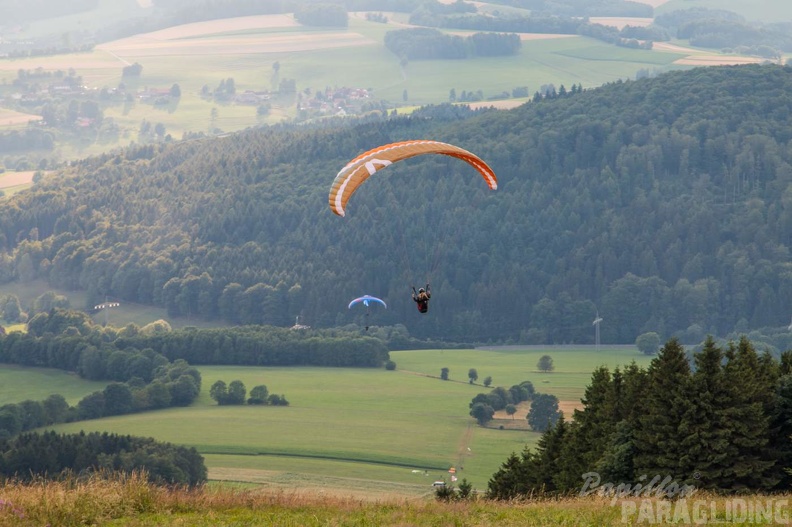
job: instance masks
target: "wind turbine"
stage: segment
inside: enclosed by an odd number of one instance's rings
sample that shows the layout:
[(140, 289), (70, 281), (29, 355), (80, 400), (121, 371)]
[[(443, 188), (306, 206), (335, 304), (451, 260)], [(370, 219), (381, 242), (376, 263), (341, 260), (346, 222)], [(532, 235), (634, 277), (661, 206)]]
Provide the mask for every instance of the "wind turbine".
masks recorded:
[(105, 302), (94, 306), (94, 310), (97, 311), (104, 310), (104, 326), (107, 326), (108, 320), (108, 309), (114, 307), (120, 306), (120, 303), (116, 302), (109, 302), (105, 296)]
[(596, 352), (600, 352), (600, 324), (603, 319), (599, 315), (597, 310), (596, 317), (593, 322), (593, 324), (595, 327), (595, 348)]

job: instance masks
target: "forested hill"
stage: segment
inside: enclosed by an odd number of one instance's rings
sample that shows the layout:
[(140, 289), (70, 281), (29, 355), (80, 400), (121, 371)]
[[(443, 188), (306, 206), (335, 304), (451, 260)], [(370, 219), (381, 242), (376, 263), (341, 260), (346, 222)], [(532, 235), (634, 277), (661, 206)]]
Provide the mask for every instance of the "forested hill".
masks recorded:
[[(111, 297), (166, 306), (174, 314), (190, 312), (235, 323), (293, 324), (296, 315), (315, 328), (363, 321), (364, 310), (348, 310), (347, 302), (365, 293), (387, 300), (388, 310), (371, 307), (370, 324), (405, 324), (412, 335), (463, 340), (521, 339), (525, 342), (592, 342), (594, 313), (603, 317), (602, 342), (632, 343), (641, 332), (656, 331), (665, 339), (675, 333), (685, 341), (766, 326), (786, 326), (792, 313), (792, 165), (792, 69), (778, 66), (740, 66), (689, 70), (536, 101), (510, 111), (467, 112), (449, 106), (433, 107), (412, 116), (315, 127), (271, 127), (226, 137), (136, 148), (83, 162), (35, 186), (33, 190), (9, 197), (0, 211), (3, 280), (45, 277), (55, 286), (90, 290), (91, 301)], [(350, 201), (346, 218), (334, 216), (326, 205), (329, 186), (341, 166), (363, 151), (386, 142), (427, 137), (463, 146), (487, 160), (500, 179), (500, 189), (491, 193), (471, 166), (447, 156), (422, 156), (391, 166), (370, 179)], [(431, 280), (433, 297), (429, 315), (419, 315), (409, 297), (409, 286)]]

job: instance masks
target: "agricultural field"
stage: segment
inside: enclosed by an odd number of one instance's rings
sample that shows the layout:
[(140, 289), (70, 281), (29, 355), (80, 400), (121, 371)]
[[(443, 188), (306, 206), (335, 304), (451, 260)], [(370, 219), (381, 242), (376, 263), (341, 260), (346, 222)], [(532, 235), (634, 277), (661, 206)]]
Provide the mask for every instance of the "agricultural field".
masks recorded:
[[(360, 88), (368, 90), (371, 101), (384, 101), (385, 107), (403, 114), (420, 105), (448, 102), (450, 91), (482, 92), (484, 100), (471, 104), (507, 109), (523, 103), (525, 99), (502, 99), (516, 88), (527, 88), (531, 95), (544, 85), (596, 87), (613, 81), (636, 78), (636, 74), (656, 73), (695, 66), (757, 62), (756, 58), (733, 56), (689, 47), (685, 42), (658, 43), (653, 50), (625, 49), (580, 36), (522, 34), (523, 47), (516, 56), (403, 62), (383, 46), (385, 33), (410, 26), (406, 13), (386, 13), (387, 24), (366, 20), (365, 13), (352, 12), (346, 29), (311, 28), (297, 24), (291, 15), (258, 15), (187, 24), (100, 44), (91, 52), (22, 59), (0, 59), (0, 86), (9, 86), (20, 70), (70, 71), (81, 77), (89, 95), (124, 86), (126, 95), (179, 87), (181, 96), (164, 103), (136, 96), (105, 99), (102, 103), (103, 118), (117, 126), (109, 132), (104, 127), (92, 135), (60, 146), (52, 155), (60, 159), (72, 159), (100, 153), (115, 147), (153, 140), (140, 132), (144, 122), (159, 126), (176, 141), (188, 133), (226, 133), (298, 118), (297, 102), (327, 88)], [(238, 93), (276, 91), (283, 80), (294, 80), (297, 93), (272, 97), (263, 113), (260, 104), (219, 101), (205, 94), (231, 78)], [(698, 6), (739, 10), (739, 0), (728, 0), (728, 6), (714, 0), (646, 0), (660, 13), (668, 10)], [(108, 22), (119, 20), (123, 12), (144, 15), (148, 4), (127, 0), (117, 3), (101, 0), (97, 9)], [(760, 0), (747, 17), (785, 17), (792, 8), (775, 0)], [(27, 117), (0, 110), (0, 130), (18, 129)], [(59, 19), (61, 28), (80, 27), (94, 16), (88, 13)], [(649, 24), (651, 19), (600, 19), (595, 21), (616, 26)], [(24, 28), (25, 34), (41, 34), (51, 30), (53, 21), (41, 21)], [(137, 63), (143, 68), (140, 77), (122, 77), (122, 69)], [(480, 10), (523, 10), (479, 2)]]
[(15, 193), (28, 188), (33, 184), (33, 177), (36, 171), (8, 171), (0, 173), (0, 192), (5, 196), (13, 195)]
[[(166, 90), (178, 83), (182, 96), (168, 104), (154, 104), (138, 99), (103, 103), (103, 113), (120, 127), (117, 137), (99, 132), (93, 140), (73, 145), (59, 154), (66, 158), (83, 157), (117, 146), (146, 140), (138, 135), (142, 122), (161, 123), (175, 140), (190, 132), (230, 132), (296, 118), (297, 95), (272, 99), (268, 114), (259, 114), (257, 105), (220, 102), (201, 95), (205, 88), (215, 90), (225, 79), (233, 78), (237, 92), (276, 90), (279, 80), (294, 79), (300, 97), (328, 88), (352, 87), (368, 89), (372, 100), (384, 100), (389, 108), (447, 102), (450, 90), (482, 92), (485, 99), (511, 93), (514, 88), (527, 87), (532, 94), (545, 84), (592, 87), (616, 80), (634, 78), (638, 70), (660, 71), (682, 67), (673, 63), (686, 55), (675, 50), (655, 51), (621, 49), (589, 38), (562, 35), (523, 35), (523, 48), (517, 56), (449, 61), (414, 61), (404, 64), (382, 45), (385, 33), (406, 26), (406, 14), (394, 14), (387, 25), (369, 21), (354, 13), (346, 30), (315, 29), (297, 25), (290, 15), (249, 16), (180, 26), (101, 44), (90, 52), (23, 59), (0, 59), (0, 81), (8, 86), (20, 70), (75, 71), (89, 91), (111, 90), (123, 83), (128, 94), (153, 89)], [(141, 77), (122, 77), (123, 67), (136, 63), (142, 66)]]
[[(201, 366), (202, 391), (196, 403), (189, 407), (59, 425), (53, 428), (59, 432), (98, 431), (151, 436), (163, 441), (194, 446), (206, 457), (210, 480), (251, 483), (269, 488), (291, 489), (296, 488), (368, 494), (386, 491), (405, 496), (421, 496), (431, 491), (430, 482), (441, 479), (449, 480), (448, 468), (456, 466), (459, 479), (465, 478), (479, 489), (485, 489), (488, 480), (510, 454), (535, 445), (540, 435), (523, 425), (527, 408), (512, 417), (503, 417), (488, 428), (479, 427), (468, 414), (470, 401), (476, 394), (530, 380), (539, 392), (555, 394), (569, 413), (578, 404), (595, 366), (636, 363), (648, 366), (649, 359), (630, 346), (615, 348), (552, 348), (544, 347), (462, 350), (427, 350), (390, 352), (398, 370)], [(208, 395), (210, 386), (217, 381), (241, 380), (248, 389), (264, 383), (271, 393), (284, 395), (290, 403), (289, 407), (217, 406)], [(546, 353), (554, 359), (555, 372), (542, 374), (536, 370), (537, 360)], [(480, 379), (472, 385), (466, 376), (470, 368), (476, 368)], [(442, 367), (450, 368), (449, 381), (439, 379)], [(485, 376), (492, 376), (492, 386), (486, 389), (481, 383)], [(500, 429), (497, 423), (509, 424), (512, 420), (520, 427)]]
[(0, 128), (6, 129), (23, 128), (29, 123), (41, 120), (41, 116), (19, 112), (12, 110), (0, 108)]

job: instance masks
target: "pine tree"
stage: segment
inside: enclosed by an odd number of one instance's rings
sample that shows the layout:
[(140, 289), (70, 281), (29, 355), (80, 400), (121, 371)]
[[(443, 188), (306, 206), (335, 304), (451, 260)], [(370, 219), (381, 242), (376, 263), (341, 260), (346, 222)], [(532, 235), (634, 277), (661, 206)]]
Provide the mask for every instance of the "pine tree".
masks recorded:
[(676, 339), (668, 341), (651, 364), (647, 372), (647, 384), (643, 393), (641, 408), (642, 414), (637, 418), (634, 433), (635, 454), (634, 458), (635, 472), (637, 476), (646, 475), (649, 480), (656, 476), (687, 479), (694, 471), (688, 460), (681, 458), (680, 454), (686, 434), (679, 429), (684, 417), (690, 410), (691, 402), (690, 394), (691, 378), (690, 367), (683, 348)]
[(600, 476), (602, 481), (616, 484), (633, 482), (635, 478), (633, 460), (635, 447), (632, 427), (628, 421), (622, 420), (615, 426), (605, 450), (596, 465), (595, 470)]
[(562, 416), (554, 425), (542, 435), (537, 445), (534, 461), (530, 467), (534, 480), (538, 486), (537, 491), (544, 493), (551, 493), (561, 490), (568, 490), (559, 488), (555, 480), (558, 474), (563, 454), (563, 447), (569, 427)]
[[(611, 375), (607, 367), (602, 366), (593, 371), (591, 383), (586, 389), (582, 401), (585, 410), (575, 412), (575, 420), (579, 423), (581, 438), (588, 450), (582, 455), (586, 471), (591, 471), (604, 452), (615, 426), (620, 419)], [(619, 382), (622, 374), (618, 374)]]
[(491, 478), (488, 483), (488, 489), (486, 495), (489, 499), (509, 500), (528, 495), (537, 484), (531, 477), (528, 467), (532, 462), (534, 456), (527, 447), (518, 458), (517, 453), (512, 453)]
[(642, 411), (642, 405), (645, 388), (647, 384), (648, 375), (646, 371), (638, 366), (634, 361), (626, 367), (625, 367), (621, 375), (622, 379), (617, 393), (615, 393), (619, 413), (620, 417), (631, 423), (631, 427), (635, 429), (635, 424)]
[(736, 447), (731, 443), (726, 421), (726, 411), (733, 403), (724, 376), (722, 364), (723, 352), (716, 344), (713, 338), (708, 336), (701, 351), (694, 356), (696, 370), (692, 377), (693, 396), (689, 410), (684, 416), (680, 428), (686, 435), (682, 442), (680, 454), (694, 471), (684, 482), (700, 488), (713, 489), (723, 488), (729, 485), (728, 476), (733, 458), (736, 454)]
[(731, 464), (730, 490), (748, 490), (769, 489), (779, 482), (773, 476), (773, 468), (775, 461), (767, 452), (769, 437), (769, 416), (764, 412), (768, 394), (775, 387), (767, 385), (767, 375), (761, 370), (759, 358), (751, 344), (746, 337), (742, 337), (736, 349), (732, 343), (726, 353), (727, 362), (724, 368), (724, 382), (732, 402), (731, 406), (725, 409), (726, 425), (730, 433), (730, 441), (737, 449)]
[(777, 397), (777, 402), (770, 417), (770, 443), (769, 448), (774, 454), (777, 461), (775, 467), (774, 475), (778, 478), (777, 489), (787, 491), (792, 490), (792, 374), (783, 375), (778, 381), (776, 393)]
[(787, 375), (792, 374), (792, 350), (787, 350), (782, 353), (780, 359), (780, 368), (779, 375)]
[(574, 419), (566, 425), (566, 429), (564, 433), (564, 441), (561, 447), (561, 455), (557, 464), (557, 472), (553, 478), (553, 482), (556, 488), (562, 491), (570, 491), (580, 487), (583, 481), (582, 475), (592, 470), (591, 466), (587, 464), (586, 457), (588, 450), (588, 446), (583, 438), (583, 434), (579, 422)]
[(615, 423), (614, 418), (613, 389), (610, 372), (606, 367), (600, 367), (593, 372), (591, 383), (587, 387), (581, 400), (584, 406), (582, 410), (574, 410), (573, 421), (565, 431), (565, 440), (562, 448), (563, 452), (562, 459), (557, 467), (557, 473), (554, 477), (554, 485), (561, 490), (571, 490), (579, 487), (582, 483), (582, 474), (594, 471), (598, 460), (604, 452)]
[(782, 374), (785, 369), (783, 353), (781, 358), (782, 362), (777, 361), (768, 350), (758, 357), (760, 388), (758, 395), (762, 401), (764, 413), (768, 418), (768, 443), (767, 448), (763, 450), (764, 459), (771, 460), (775, 462), (768, 475), (768, 485), (772, 485), (773, 489), (789, 489), (792, 485), (792, 476), (787, 469), (792, 466), (792, 376)]
[(637, 427), (637, 419), (642, 413), (643, 394), (647, 381), (647, 372), (632, 362), (622, 372), (618, 368), (614, 370), (610, 395), (612, 399), (613, 419), (614, 424), (604, 451), (597, 462), (596, 469), (603, 481), (614, 483), (629, 483), (635, 480), (634, 462), (635, 448), (635, 441), (634, 434)]

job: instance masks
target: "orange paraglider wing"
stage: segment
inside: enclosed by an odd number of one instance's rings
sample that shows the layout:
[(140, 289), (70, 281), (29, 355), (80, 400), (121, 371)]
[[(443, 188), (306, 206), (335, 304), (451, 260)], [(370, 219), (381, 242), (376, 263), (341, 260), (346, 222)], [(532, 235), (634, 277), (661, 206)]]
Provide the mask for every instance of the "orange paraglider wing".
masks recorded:
[(329, 198), (329, 204), (332, 211), (339, 216), (344, 216), (347, 203), (351, 196), (368, 177), (380, 170), (398, 161), (424, 154), (440, 154), (459, 158), (473, 166), (481, 175), (491, 190), (497, 190), (497, 179), (493, 171), (482, 159), (468, 151), (453, 145), (436, 141), (426, 140), (415, 140), (393, 143), (377, 147), (360, 155), (348, 163), (337, 175), (331, 187)]

